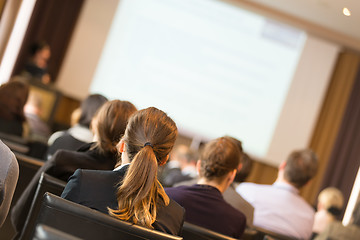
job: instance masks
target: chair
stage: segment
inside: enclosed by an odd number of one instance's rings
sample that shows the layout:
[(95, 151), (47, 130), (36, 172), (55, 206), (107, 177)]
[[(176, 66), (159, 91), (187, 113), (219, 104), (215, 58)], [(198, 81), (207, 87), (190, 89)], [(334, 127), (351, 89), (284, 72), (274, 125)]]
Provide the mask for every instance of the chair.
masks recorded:
[(35, 234), (33, 238), (33, 240), (81, 240), (81, 239), (68, 234), (53, 228), (46, 225), (40, 224), (41, 225), (37, 225), (36, 228)]
[(183, 228), (183, 232), (182, 230), (184, 240), (234, 240), (236, 239), (219, 233), (218, 233), (202, 227), (186, 222), (184, 222)]
[(273, 232), (270, 231), (259, 227), (254, 227), (253, 229), (257, 231), (257, 237), (253, 239), (262, 240), (296, 240), (296, 238), (294, 238), (280, 234)]
[(7, 216), (15, 190), (19, 175), (19, 168), (18, 163), (15, 156), (7, 146), (0, 140), (0, 228), (3, 224)]
[(62, 231), (82, 239), (92, 240), (96, 240), (100, 239), (105, 240), (119, 239), (134, 240), (144, 239), (169, 240), (181, 240), (181, 237), (171, 235), (139, 226), (123, 221), (119, 220), (97, 211), (61, 198), (50, 193), (46, 193), (44, 197), (40, 212), (36, 221), (36, 224), (45, 224), (50, 227), (56, 228), (57, 230)]
[(57, 195), (61, 195), (62, 192), (65, 187), (66, 183), (63, 181), (53, 177), (43, 172), (41, 175), (30, 209), (25, 222), (24, 226), (20, 235), (20, 239), (29, 239), (29, 237), (35, 225), (35, 221), (39, 212), (41, 205), (43, 196), (45, 192), (49, 192)]

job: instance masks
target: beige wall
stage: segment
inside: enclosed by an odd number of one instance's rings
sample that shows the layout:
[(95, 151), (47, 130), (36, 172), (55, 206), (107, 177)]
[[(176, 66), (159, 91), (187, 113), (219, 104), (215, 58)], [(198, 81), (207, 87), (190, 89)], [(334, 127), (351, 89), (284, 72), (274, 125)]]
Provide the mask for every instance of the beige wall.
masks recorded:
[(71, 41), (56, 83), (58, 89), (67, 95), (79, 99), (84, 99), (88, 94), (88, 90), (90, 85), (107, 36), (112, 21), (119, 2), (119, 0), (106, 0), (106, 2), (97, 0), (86, 0), (80, 16)]
[[(11, 31), (13, 29), (18, 11), (22, 2), (22, 0), (0, 0), (0, 13), (2, 12), (0, 24), (0, 61), (2, 58), (3, 54), (4, 54), (7, 43), (10, 37)], [(4, 7), (3, 12), (1, 11), (3, 7)], [(6, 1), (6, 5), (4, 6), (4, 5)]]

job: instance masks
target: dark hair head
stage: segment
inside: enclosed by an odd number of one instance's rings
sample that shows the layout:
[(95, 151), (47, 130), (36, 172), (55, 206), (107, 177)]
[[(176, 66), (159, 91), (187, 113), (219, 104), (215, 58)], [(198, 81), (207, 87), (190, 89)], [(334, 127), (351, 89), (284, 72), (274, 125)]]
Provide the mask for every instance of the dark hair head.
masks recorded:
[(128, 120), (133, 113), (137, 111), (136, 107), (131, 103), (127, 101), (113, 100), (105, 103), (98, 111), (96, 115), (96, 126), (97, 132), (99, 139), (95, 146), (103, 153), (115, 154), (117, 151), (116, 145), (117, 145), (123, 135), (125, 131)]
[(30, 52), (31, 56), (33, 56), (39, 51), (40, 51), (45, 48), (50, 48), (49, 44), (44, 41), (40, 41), (40, 42), (33, 43), (30, 47)]
[(79, 124), (86, 127), (89, 127), (92, 120), (97, 111), (104, 103), (108, 101), (107, 98), (99, 94), (92, 94), (87, 97), (81, 104), (81, 114), (79, 120)]
[(159, 203), (158, 198), (162, 199), (165, 205), (169, 205), (169, 199), (157, 178), (158, 166), (163, 164), (167, 161), (168, 156), (174, 145), (177, 135), (177, 128), (175, 122), (162, 111), (153, 107), (138, 111), (130, 117), (123, 139), (125, 144), (126, 153), (131, 163), (122, 183), (118, 190), (118, 210), (109, 209), (110, 214), (122, 220), (128, 221), (151, 228), (156, 218), (156, 210)]
[(228, 173), (233, 170), (238, 168), (241, 158), (242, 154), (237, 144), (232, 138), (228, 137), (222, 137), (211, 141), (205, 145), (200, 158), (201, 162), (200, 173), (200, 177), (204, 177), (209, 180), (216, 179), (221, 179)]
[(295, 186), (295, 187), (300, 188), (306, 184), (310, 179), (314, 177), (317, 171), (318, 167), (318, 161), (317, 157), (313, 151), (309, 149), (304, 149), (306, 150), (301, 150), (292, 152), (288, 158), (284, 170), (284, 178)]
[(29, 87), (27, 83), (15, 80), (7, 82), (0, 86), (0, 117), (6, 120), (16, 120), (25, 121), (24, 109), (24, 105), (26, 104), (28, 98), (29, 92)]
[(253, 160), (245, 153), (243, 153), (242, 160), (242, 168), (237, 173), (234, 180), (236, 182), (244, 182), (250, 173), (253, 165)]

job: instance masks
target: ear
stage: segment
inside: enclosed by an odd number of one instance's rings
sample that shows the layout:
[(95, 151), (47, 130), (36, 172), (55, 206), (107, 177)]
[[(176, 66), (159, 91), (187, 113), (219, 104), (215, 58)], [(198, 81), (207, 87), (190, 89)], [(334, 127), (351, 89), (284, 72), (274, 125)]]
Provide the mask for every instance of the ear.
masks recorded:
[(229, 179), (228, 177), (230, 184), (233, 182), (237, 172), (237, 169), (232, 170), (229, 174)]
[(201, 162), (201, 160), (199, 159), (196, 164), (196, 170), (198, 174), (198, 176), (200, 176)]
[(239, 163), (237, 170), (238, 173), (241, 169), (242, 169), (243, 165), (242, 163)]
[(286, 161), (285, 161), (281, 162), (281, 164), (279, 166), (279, 170), (283, 170), (284, 169), (286, 165)]
[(119, 143), (117, 145), (118, 151), (121, 153), (125, 152), (126, 148), (126, 145), (123, 139), (121, 139)]

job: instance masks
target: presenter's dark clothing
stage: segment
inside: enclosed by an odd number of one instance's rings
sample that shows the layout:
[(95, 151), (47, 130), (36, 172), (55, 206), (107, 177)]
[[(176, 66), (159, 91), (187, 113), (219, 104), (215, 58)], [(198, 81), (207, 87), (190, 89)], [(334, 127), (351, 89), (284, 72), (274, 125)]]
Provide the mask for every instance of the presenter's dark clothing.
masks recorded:
[(34, 197), (39, 180), (42, 172), (45, 172), (50, 175), (67, 182), (69, 178), (78, 168), (89, 169), (110, 170), (114, 169), (118, 156), (114, 154), (110, 156), (101, 154), (97, 149), (92, 149), (94, 142), (83, 146), (78, 152), (63, 150), (59, 150), (50, 160), (46, 161), (42, 167), (38, 170), (14, 206), (11, 211), (11, 219), (16, 232), (19, 233), (23, 227), (31, 206), (32, 200)]
[(185, 208), (186, 214), (185, 221), (211, 230), (220, 233), (236, 238), (240, 238), (244, 231), (246, 224), (246, 219), (245, 215), (233, 207), (225, 201), (221, 193), (217, 188), (207, 185), (202, 185), (197, 184), (190, 186), (182, 186), (171, 188), (165, 188), (167, 195)]
[[(107, 206), (113, 209), (118, 209), (116, 193), (117, 191), (117, 185), (124, 176), (128, 166), (124, 165), (121, 169), (112, 171), (78, 170), (71, 177), (62, 194), (62, 197), (69, 200), (83, 205), (99, 211), (108, 214)], [(153, 224), (154, 229), (160, 231), (175, 235), (180, 235), (184, 219), (184, 209), (174, 201), (170, 200), (169, 206), (165, 206), (161, 199), (158, 210), (156, 220)]]

